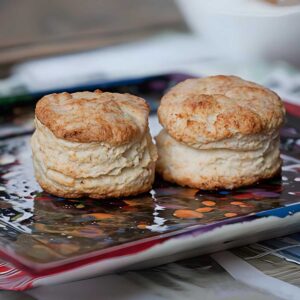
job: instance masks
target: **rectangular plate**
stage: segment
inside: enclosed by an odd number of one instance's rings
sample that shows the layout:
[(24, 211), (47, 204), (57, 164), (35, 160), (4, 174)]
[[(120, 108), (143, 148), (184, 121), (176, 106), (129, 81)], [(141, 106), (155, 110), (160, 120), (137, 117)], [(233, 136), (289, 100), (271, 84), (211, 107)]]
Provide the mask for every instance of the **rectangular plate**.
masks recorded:
[[(288, 113), (288, 121), (281, 133), (281, 144), (284, 163), (282, 176), (252, 186), (231, 191), (223, 190), (211, 192), (185, 188), (169, 184), (158, 178), (151, 192), (136, 197), (107, 200), (79, 199), (66, 199), (55, 197), (43, 192), (34, 179), (29, 142), (32, 123), (28, 121), (33, 116), (18, 114), (17, 104), (2, 120), (0, 128), (0, 252), (3, 262), (0, 266), (0, 288), (11, 289), (23, 289), (42, 284), (56, 283), (131, 268), (150, 266), (193, 255), (197, 255), (284, 234), (298, 230), (300, 222), (300, 148), (299, 107), (286, 108), (294, 114)], [(107, 86), (106, 90), (130, 92), (147, 98), (154, 112), (161, 95), (168, 87), (189, 76), (177, 74), (145, 78), (127, 84)], [(14, 270), (17, 277), (7, 277), (8, 270)], [(177, 216), (184, 209), (185, 215)], [(27, 111), (33, 109), (30, 104)], [(201, 214), (195, 209), (202, 209)]]

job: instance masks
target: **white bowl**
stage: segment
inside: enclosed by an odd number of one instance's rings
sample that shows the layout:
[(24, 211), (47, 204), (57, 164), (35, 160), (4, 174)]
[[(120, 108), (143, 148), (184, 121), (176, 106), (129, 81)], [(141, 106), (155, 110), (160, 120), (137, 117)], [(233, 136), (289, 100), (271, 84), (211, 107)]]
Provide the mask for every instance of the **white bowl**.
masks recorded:
[(256, 0), (176, 0), (189, 25), (194, 32), (201, 35), (204, 39), (210, 42), (212, 47), (217, 47), (221, 53), (231, 58), (252, 60), (254, 59), (281, 60), (300, 65), (300, 5), (288, 6), (279, 6)]

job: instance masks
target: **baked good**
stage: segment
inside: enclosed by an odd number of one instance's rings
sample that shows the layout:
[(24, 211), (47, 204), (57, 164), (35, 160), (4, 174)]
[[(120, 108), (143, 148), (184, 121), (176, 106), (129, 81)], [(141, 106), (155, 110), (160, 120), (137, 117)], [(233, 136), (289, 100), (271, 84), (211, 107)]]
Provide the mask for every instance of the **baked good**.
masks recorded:
[(36, 105), (35, 116), (36, 129), (31, 141), (35, 174), (37, 181), (44, 190), (54, 195), (69, 198), (76, 198), (85, 196), (93, 198), (102, 198), (128, 196), (148, 191), (154, 181), (155, 163), (157, 156), (156, 148), (149, 133), (148, 122), (149, 108), (146, 102), (141, 98), (129, 94), (109, 93), (98, 90), (94, 92), (61, 93), (44, 96)]
[(272, 177), (280, 171), (281, 163), (279, 147), (279, 129), (284, 121), (285, 111), (281, 100), (277, 94), (262, 86), (235, 76), (224, 76), (220, 75), (197, 79), (189, 79), (178, 84), (169, 91), (162, 99), (158, 112), (159, 120), (164, 128), (156, 138), (159, 157), (157, 164), (157, 171), (166, 180), (185, 186), (202, 189), (235, 188), (253, 183), (260, 180)]

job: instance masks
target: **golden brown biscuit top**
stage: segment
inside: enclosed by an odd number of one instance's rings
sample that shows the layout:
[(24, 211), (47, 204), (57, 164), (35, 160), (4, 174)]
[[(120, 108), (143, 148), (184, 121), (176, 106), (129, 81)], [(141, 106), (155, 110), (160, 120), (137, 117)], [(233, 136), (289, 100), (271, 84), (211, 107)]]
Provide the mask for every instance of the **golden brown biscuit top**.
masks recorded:
[(53, 94), (48, 95), (39, 100), (36, 106), (36, 118), (43, 124), (49, 128), (56, 137), (70, 141), (86, 143), (91, 142), (104, 142), (114, 146), (124, 144), (132, 141), (146, 132), (148, 125), (149, 106), (143, 99), (129, 94), (110, 93), (97, 90), (94, 92), (79, 92), (71, 94), (67, 93)]
[(235, 76), (224, 76), (220, 75), (197, 79), (188, 79), (178, 84), (174, 87), (162, 98), (158, 113), (160, 122), (171, 136), (177, 140), (191, 145), (208, 143), (221, 140), (239, 135), (246, 135), (271, 132), (278, 129), (282, 124), (284, 120), (285, 111), (281, 100), (277, 94), (266, 88), (257, 84), (247, 81)]

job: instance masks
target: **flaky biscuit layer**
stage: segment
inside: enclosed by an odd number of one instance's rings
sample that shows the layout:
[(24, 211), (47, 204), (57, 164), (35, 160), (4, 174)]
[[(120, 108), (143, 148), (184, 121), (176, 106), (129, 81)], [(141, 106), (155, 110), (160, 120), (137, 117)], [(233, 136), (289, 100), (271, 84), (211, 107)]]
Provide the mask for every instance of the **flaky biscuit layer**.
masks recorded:
[(275, 134), (270, 138), (265, 138), (259, 147), (253, 150), (213, 149), (196, 149), (179, 142), (169, 135), (166, 130), (162, 130), (156, 138), (159, 158), (157, 162), (157, 172), (161, 174), (164, 179), (185, 186), (208, 190), (222, 188), (226, 188), (230, 189), (251, 184), (257, 181), (272, 177), (280, 171), (281, 161), (279, 147), (279, 137)]
[(72, 198), (87, 196), (94, 198), (101, 198), (127, 196), (144, 192), (150, 189), (154, 179), (155, 162), (157, 158), (157, 151), (147, 130), (145, 134), (132, 140), (130, 143), (123, 144), (119, 146), (112, 146), (107, 143), (99, 142), (82, 143), (69, 141), (56, 137), (51, 131), (36, 118), (36, 130), (32, 137), (32, 146), (34, 167), (37, 180), (43, 189), (52, 194), (63, 197)]

